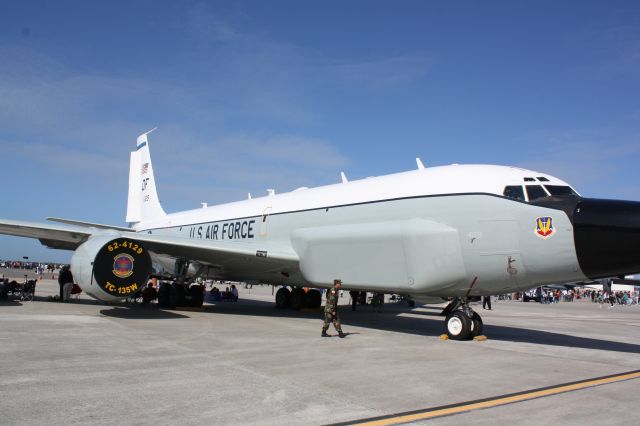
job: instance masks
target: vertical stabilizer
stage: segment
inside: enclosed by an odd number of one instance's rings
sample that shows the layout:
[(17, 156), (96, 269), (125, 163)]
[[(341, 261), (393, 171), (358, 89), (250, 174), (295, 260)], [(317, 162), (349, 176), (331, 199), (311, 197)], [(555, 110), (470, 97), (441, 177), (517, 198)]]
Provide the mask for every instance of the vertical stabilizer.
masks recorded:
[(137, 151), (130, 153), (129, 187), (128, 190), (128, 200), (126, 218), (126, 223), (135, 223), (141, 221), (141, 191), (140, 193), (141, 183), (140, 166), (139, 155)]
[(152, 132), (155, 128), (141, 135), (137, 138), (136, 151), (131, 153), (131, 158), (129, 180), (129, 189), (127, 213), (126, 221), (130, 223), (142, 222), (164, 216), (166, 215), (160, 204), (157, 194), (156, 185), (150, 155), (148, 138), (147, 135)]

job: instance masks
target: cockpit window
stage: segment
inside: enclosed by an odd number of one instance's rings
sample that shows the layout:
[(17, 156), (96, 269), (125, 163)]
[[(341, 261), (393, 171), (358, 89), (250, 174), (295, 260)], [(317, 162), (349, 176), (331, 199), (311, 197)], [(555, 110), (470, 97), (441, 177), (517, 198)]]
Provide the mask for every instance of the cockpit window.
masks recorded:
[(578, 195), (573, 189), (568, 186), (552, 185), (545, 185), (545, 187), (549, 193), (553, 196), (570, 196), (577, 197)]
[(548, 196), (544, 189), (539, 185), (527, 185), (526, 187), (529, 201), (533, 201), (540, 198), (546, 197)]
[(525, 201), (524, 191), (523, 190), (522, 186), (517, 185), (519, 186), (506, 186), (503, 192), (503, 195), (507, 197), (520, 200)]
[(543, 182), (548, 182), (549, 180), (545, 177), (537, 177), (538, 181)]
[(535, 179), (532, 177), (524, 177), (524, 181), (527, 182), (535, 182)]

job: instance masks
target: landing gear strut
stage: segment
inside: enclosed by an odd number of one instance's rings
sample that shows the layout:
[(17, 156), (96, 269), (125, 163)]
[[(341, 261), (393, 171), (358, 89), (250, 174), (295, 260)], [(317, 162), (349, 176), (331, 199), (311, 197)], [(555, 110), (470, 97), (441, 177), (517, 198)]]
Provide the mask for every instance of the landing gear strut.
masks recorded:
[[(163, 282), (160, 286), (158, 293), (158, 305), (163, 308), (171, 309), (183, 306), (202, 307), (204, 299), (204, 287), (201, 283), (188, 284), (186, 280), (190, 264), (189, 260), (183, 258), (179, 258), (175, 260), (174, 273), (175, 280), (171, 283), (167, 282)], [(196, 274), (199, 276), (202, 267), (197, 269)]]
[(445, 323), (446, 332), (449, 338), (453, 340), (466, 340), (481, 335), (483, 330), (483, 323), (480, 316), (470, 308), (468, 299), (465, 297), (461, 298), (455, 298), (443, 311), (441, 315), (446, 316)]

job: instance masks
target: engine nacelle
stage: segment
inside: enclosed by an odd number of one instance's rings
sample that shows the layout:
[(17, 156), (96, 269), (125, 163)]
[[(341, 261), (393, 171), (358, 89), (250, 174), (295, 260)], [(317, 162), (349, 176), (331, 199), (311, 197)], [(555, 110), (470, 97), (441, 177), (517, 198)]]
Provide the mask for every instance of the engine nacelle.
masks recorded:
[(140, 242), (122, 235), (116, 233), (108, 235), (100, 235), (94, 236), (77, 248), (71, 259), (71, 269), (76, 281), (85, 293), (97, 299), (105, 301), (115, 301), (126, 297), (143, 288), (151, 272), (151, 260), (150, 255)]

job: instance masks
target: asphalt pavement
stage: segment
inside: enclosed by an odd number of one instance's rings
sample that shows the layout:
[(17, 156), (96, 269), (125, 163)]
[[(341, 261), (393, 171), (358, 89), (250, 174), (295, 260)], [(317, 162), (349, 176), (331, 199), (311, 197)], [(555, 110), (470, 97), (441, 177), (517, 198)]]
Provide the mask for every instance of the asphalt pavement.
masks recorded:
[[(48, 301), (58, 290), (56, 281), (48, 277), (37, 284), (34, 302), (0, 301), (0, 424), (237, 424), (310, 425), (357, 421), (374, 417), (393, 415), (480, 400), (640, 369), (640, 306), (606, 308), (587, 301), (542, 305), (533, 302), (495, 301), (491, 311), (474, 306), (484, 319), (486, 341), (452, 341), (439, 339), (443, 331), (442, 306), (416, 307), (387, 303), (380, 314), (368, 306), (351, 313), (348, 292), (342, 297), (340, 313), (347, 338), (321, 338), (322, 314), (318, 311), (277, 310), (274, 306), (271, 286), (241, 287), (239, 303), (205, 304), (204, 309), (164, 310), (150, 307), (98, 303), (82, 294), (73, 304)], [(637, 397), (640, 379), (630, 379), (417, 422), (436, 425), (485, 424), (637, 424)]]

